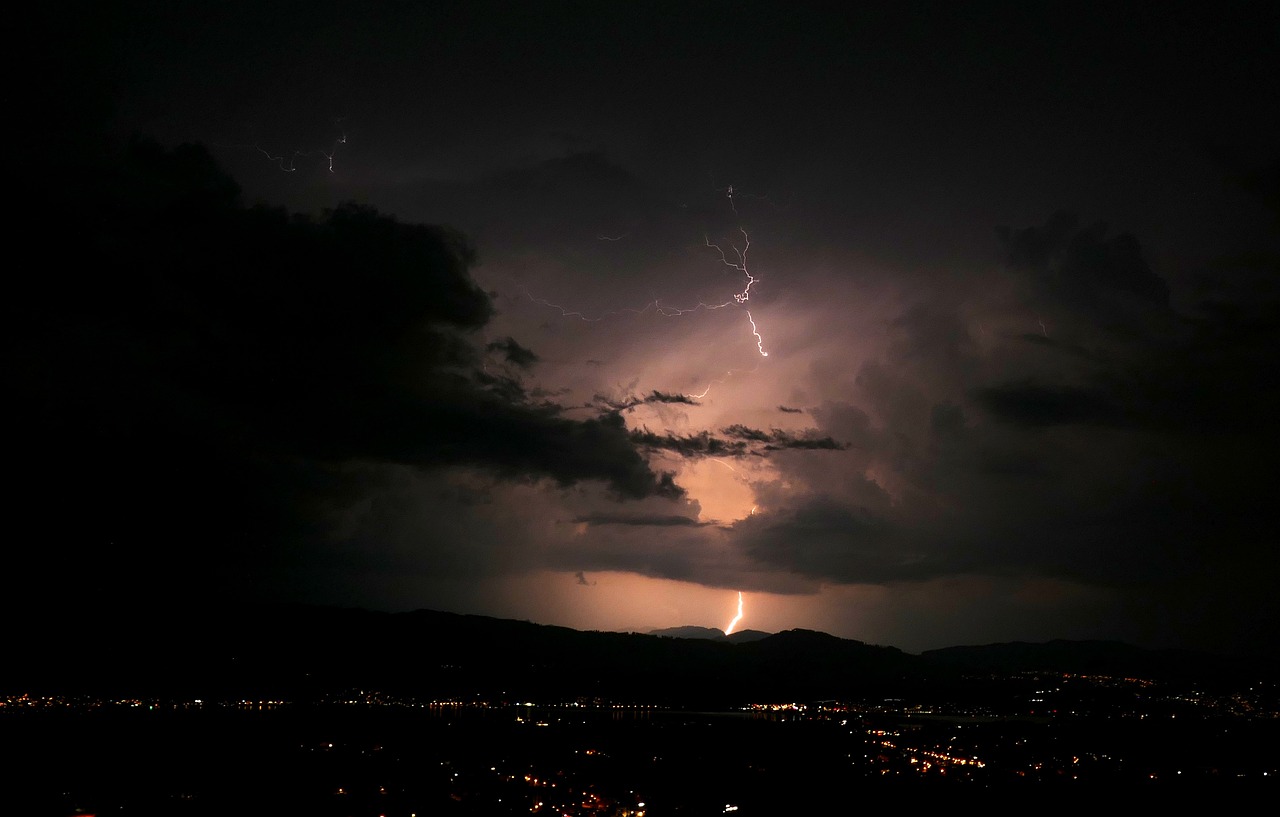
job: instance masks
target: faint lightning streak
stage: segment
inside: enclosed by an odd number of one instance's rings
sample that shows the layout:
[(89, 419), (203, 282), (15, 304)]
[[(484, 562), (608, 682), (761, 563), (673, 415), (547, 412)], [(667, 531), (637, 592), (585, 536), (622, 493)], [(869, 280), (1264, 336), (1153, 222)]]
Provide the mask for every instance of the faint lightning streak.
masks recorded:
[(729, 624), (725, 631), (726, 636), (731, 635), (734, 631), (736, 627), (743, 617), (743, 598), (740, 590), (738, 593), (737, 613), (736, 615)]
[(318, 152), (328, 160), (329, 164), (328, 168), (331, 173), (334, 172), (333, 161), (339, 144), (346, 144), (346, 135), (344, 131), (342, 135), (339, 139), (337, 139), (328, 153), (327, 153), (322, 150)]
[(624, 233), (617, 236), (610, 236), (602, 234), (598, 235), (596, 239), (603, 241), (608, 241), (612, 242), (621, 240), (629, 235), (629, 233)]
[(692, 307), (685, 308), (673, 307), (662, 305), (655, 301), (654, 303), (657, 313), (665, 317), (675, 317), (696, 312), (700, 310), (705, 310), (709, 311), (723, 308), (733, 305), (732, 301), (718, 304), (708, 304), (701, 302)]
[(534, 303), (559, 311), (562, 317), (572, 317), (587, 322), (601, 322), (608, 316), (628, 313), (640, 315), (653, 308), (661, 314), (666, 314), (656, 300), (649, 303), (639, 309), (626, 308), (614, 310), (608, 310), (595, 317), (590, 317), (581, 312), (572, 310), (544, 299), (534, 297), (527, 288), (521, 287), (524, 294)]
[(731, 472), (738, 473), (736, 469), (731, 465), (723, 460), (718, 458), (712, 458), (713, 461), (718, 463), (729, 469)]
[[(713, 386), (724, 383), (728, 378), (733, 376), (737, 370), (728, 370), (724, 377), (713, 380), (709, 383), (702, 393), (698, 394), (689, 393), (684, 396), (694, 399), (704, 399)], [(750, 370), (746, 370), (749, 375), (758, 371), (758, 366)]]
[(1047, 329), (1045, 324), (1042, 318), (1038, 316), (1038, 322), (1042, 330), (1044, 337), (1048, 337), (1047, 333)]
[(341, 134), (327, 151), (321, 148), (311, 151), (295, 150), (289, 155), (282, 154), (276, 155), (257, 144), (249, 145), (244, 144), (218, 145), (222, 147), (237, 148), (246, 148), (251, 147), (261, 153), (270, 161), (276, 164), (282, 172), (297, 172), (297, 159), (302, 158), (313, 157), (319, 155), (328, 160), (328, 168), (330, 172), (334, 172), (334, 160), (339, 145), (347, 145), (347, 133), (342, 129)]
[(286, 160), (284, 155), (274, 156), (265, 149), (256, 145), (254, 147), (271, 161), (277, 163), (280, 169), (285, 172), (296, 172), (295, 161), (303, 153), (296, 151), (288, 158), (288, 167), (284, 166)]

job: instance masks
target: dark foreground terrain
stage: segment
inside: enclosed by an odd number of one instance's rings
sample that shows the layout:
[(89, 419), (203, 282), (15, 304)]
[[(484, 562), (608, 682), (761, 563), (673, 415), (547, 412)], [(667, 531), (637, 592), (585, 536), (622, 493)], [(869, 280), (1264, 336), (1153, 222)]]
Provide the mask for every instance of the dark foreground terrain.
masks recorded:
[(323, 817), (534, 814), (609, 817), (730, 814), (763, 815), (835, 812), (890, 799), (910, 805), (1019, 803), (1089, 804), (1120, 791), (1150, 805), (1171, 804), (1190, 794), (1229, 797), (1280, 792), (1280, 695), (1268, 663), (1144, 651), (1115, 643), (1008, 644), (917, 655), (794, 630), (742, 643), (575, 631), (516, 622), (424, 612), (394, 616), (347, 611), (294, 609), (240, 613), (180, 623), (90, 621), (83, 629), (14, 638), (0, 684), (0, 814), (63, 817), (74, 815), (316, 815)]
[(337, 703), (324, 706), (205, 706), (181, 709), (137, 705), (8, 713), (0, 722), (6, 813), (58, 817), (76, 814), (181, 815), (265, 814), (409, 817), (413, 815), (626, 815), (815, 813), (887, 796), (918, 803), (941, 799), (989, 802), (1028, 797), (1081, 802), (1118, 789), (1154, 802), (1169, 802), (1186, 794), (1275, 794), (1277, 722), (1132, 718), (1116, 721), (954, 717), (903, 713), (800, 710), (706, 713), (664, 710), (526, 706), (407, 706)]

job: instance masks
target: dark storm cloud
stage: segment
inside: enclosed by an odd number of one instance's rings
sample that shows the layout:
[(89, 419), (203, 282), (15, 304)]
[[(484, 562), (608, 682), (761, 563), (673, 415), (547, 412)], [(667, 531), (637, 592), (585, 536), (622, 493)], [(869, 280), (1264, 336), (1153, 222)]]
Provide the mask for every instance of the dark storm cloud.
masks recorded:
[[(680, 496), (671, 476), (652, 473), (616, 412), (584, 421), (565, 418), (555, 404), (531, 402), (517, 379), (487, 374), (472, 335), (494, 314), (489, 298), (469, 277), (474, 252), (462, 236), (448, 229), (401, 223), (367, 208), (346, 204), (316, 219), (239, 205), (237, 188), (200, 147), (184, 146), (171, 152), (139, 139), (108, 163), (88, 166), (74, 191), (33, 191), (30, 241), (58, 254), (59, 274), (24, 273), (11, 288), (6, 314), (6, 365), (22, 398), (18, 422), (26, 431), (11, 460), (30, 475), (22, 492), (37, 536), (67, 542), (92, 565), (109, 565), (116, 556), (169, 563), (184, 574), (196, 547), (218, 546), (237, 552), (269, 544), (256, 564), (269, 570), (291, 544), (315, 535), (313, 508), (349, 501), (360, 490), (341, 475), (344, 463), (396, 463), (420, 467), (469, 466), (517, 480), (548, 478), (564, 486), (587, 480), (604, 482), (617, 497)], [(537, 357), (509, 337), (489, 345), (520, 369)], [(73, 498), (46, 488), (69, 478), (82, 487)], [(79, 506), (74, 516), (57, 510), (62, 501)]]
[(753, 558), (772, 567), (803, 576), (847, 582), (878, 582), (926, 577), (931, 573), (904, 544), (894, 522), (864, 507), (851, 506), (827, 497), (815, 497), (774, 514), (747, 519), (735, 526), (736, 542)]
[(743, 456), (750, 452), (746, 441), (727, 441), (705, 432), (685, 435), (670, 433), (655, 433), (646, 428), (631, 432), (631, 438), (636, 445), (647, 450), (665, 450), (690, 458), (704, 457)]
[(996, 417), (1004, 421), (1031, 426), (1042, 426), (1068, 424), (1101, 425), (1119, 426), (1125, 424), (1127, 418), (1123, 409), (1115, 403), (1115, 395), (1104, 390), (1077, 388), (1066, 386), (1047, 387), (1029, 384), (995, 386), (981, 390), (978, 395), (979, 403)]
[(692, 406), (701, 405), (696, 399), (688, 395), (668, 393), (655, 390), (646, 395), (629, 397), (619, 400), (598, 394), (593, 397), (593, 405), (602, 406), (612, 412), (628, 411), (642, 405), (655, 404), (676, 404)]
[(721, 430), (722, 438), (707, 432), (684, 435), (672, 433), (658, 434), (646, 429), (631, 432), (631, 438), (639, 447), (651, 450), (665, 450), (688, 458), (764, 456), (772, 452), (791, 450), (818, 450), (841, 451), (849, 447), (829, 436), (821, 436), (812, 431), (797, 435), (780, 429), (765, 431), (736, 424)]
[(1054, 318), (1054, 337), (1023, 335), (1020, 340), (1061, 356), (1059, 360), (1044, 358), (1035, 377), (978, 385), (974, 398), (997, 418), (1027, 425), (1084, 424), (1162, 429), (1186, 438), (1215, 429), (1266, 422), (1258, 407), (1267, 404), (1277, 388), (1263, 373), (1275, 348), (1278, 296), (1274, 286), (1255, 286), (1274, 277), (1280, 264), (1264, 255), (1243, 266), (1236, 259), (1223, 259), (1214, 270), (1201, 272), (1189, 313), (1172, 309), (1167, 285), (1149, 268), (1136, 237), (1124, 234), (1110, 237), (1104, 225), (1082, 227), (1074, 217), (1058, 213), (1043, 226), (1003, 232), (1008, 265), (1031, 287), (1026, 297)]
[[(1217, 626), (1245, 635), (1244, 610), (1275, 618), (1275, 605), (1256, 573), (1278, 568), (1266, 529), (1274, 424), (1267, 414), (1280, 397), (1275, 379), (1264, 373), (1280, 350), (1280, 291), (1263, 283), (1277, 269), (1272, 259), (1223, 260), (1179, 311), (1136, 240), (1059, 215), (1044, 225), (1004, 233), (1011, 292), (976, 285), (949, 300), (917, 295), (894, 322), (894, 342), (851, 374), (851, 400), (825, 402), (811, 410), (820, 434), (854, 443), (845, 458), (775, 458), (781, 477), (756, 491), (763, 512), (734, 525), (728, 535), (746, 554), (767, 565), (816, 580), (882, 583), (929, 581), (964, 575), (1044, 577), (1117, 590), (1152, 633), (1164, 629), (1157, 610), (1197, 610), (1179, 618), (1184, 632), (1212, 640)], [(1042, 313), (1049, 333), (1007, 332), (1011, 309), (1016, 320), (1033, 323)], [(764, 432), (747, 429), (731, 439), (760, 442)]]
[(849, 444), (839, 442), (829, 436), (821, 436), (812, 430), (799, 435), (775, 428), (767, 432), (740, 424), (734, 424), (721, 430), (726, 437), (760, 445), (759, 451), (777, 451), (793, 449), (806, 450), (846, 450)]
[(573, 519), (574, 522), (596, 526), (601, 525), (617, 525), (647, 527), (698, 527), (707, 526), (714, 523), (699, 521), (691, 517), (676, 515), (648, 515), (613, 513), (597, 513)]
[(1169, 287), (1145, 262), (1138, 240), (1129, 233), (1112, 234), (1104, 223), (1082, 227), (1074, 215), (1058, 212), (1042, 227), (1000, 230), (1010, 266), (1027, 275), (1032, 284), (1034, 304), (1066, 310), (1078, 318), (1088, 318), (1115, 332), (1139, 331), (1141, 327), (1136, 325), (1147, 313), (1169, 306)]
[(510, 336), (501, 340), (490, 342), (485, 349), (492, 351), (498, 351), (502, 353), (505, 361), (521, 368), (528, 369), (539, 360), (538, 356), (531, 350), (522, 346)]

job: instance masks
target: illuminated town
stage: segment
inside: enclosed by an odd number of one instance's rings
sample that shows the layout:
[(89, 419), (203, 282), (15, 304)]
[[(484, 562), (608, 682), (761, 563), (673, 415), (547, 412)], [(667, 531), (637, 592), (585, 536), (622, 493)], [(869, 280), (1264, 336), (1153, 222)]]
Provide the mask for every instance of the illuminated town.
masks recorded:
[(18, 788), (39, 815), (224, 813), (236, 803), (255, 804), (242, 814), (272, 811), (356, 817), (413, 817), (430, 814), (530, 814), (609, 817), (695, 813), (775, 814), (793, 800), (796, 781), (803, 779), (806, 803), (829, 803), (887, 786), (922, 792), (1019, 791), (1028, 786), (1068, 795), (1104, 785), (1137, 786), (1151, 794), (1207, 786), (1261, 787), (1271, 792), (1280, 773), (1278, 690), (1272, 683), (1219, 694), (1139, 678), (1061, 673), (1025, 673), (964, 679), (944, 695), (803, 702), (758, 702), (711, 711), (585, 698), (557, 701), (454, 699), (423, 700), (356, 688), (305, 702), (249, 698), (221, 700), (10, 695), (0, 699), (0, 720), (9, 767), (23, 769)]

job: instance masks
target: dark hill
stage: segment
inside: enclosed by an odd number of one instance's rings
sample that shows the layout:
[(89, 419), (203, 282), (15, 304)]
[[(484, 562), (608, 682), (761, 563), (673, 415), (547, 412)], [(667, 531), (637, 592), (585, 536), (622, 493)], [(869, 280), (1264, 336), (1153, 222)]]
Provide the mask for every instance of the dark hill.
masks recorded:
[(673, 638), (700, 639), (731, 642), (736, 644), (754, 641), (769, 637), (771, 633), (755, 630), (741, 630), (728, 635), (723, 631), (716, 628), (709, 628), (692, 625), (678, 627), (666, 628), (650, 631), (650, 635)]
[(1014, 643), (931, 651), (920, 656), (809, 630), (790, 630), (771, 635), (749, 631), (708, 639), (576, 630), (521, 621), (422, 610), (395, 614), (325, 607), (267, 606), (209, 610), (135, 609), (130, 613), (72, 610), (61, 621), (37, 620), (9, 632), (0, 666), (0, 691), (170, 696), (181, 698), (266, 697), (305, 700), (356, 687), (422, 698), (509, 700), (563, 700), (586, 698), (691, 706), (723, 706), (763, 700), (808, 700), (902, 694), (923, 683), (943, 683), (977, 672), (1065, 671), (1157, 677), (1231, 666), (1202, 656), (1148, 651), (1113, 642)]
[(743, 643), (760, 640), (771, 636), (772, 634), (761, 631), (748, 629), (735, 632), (725, 637), (732, 643)]

